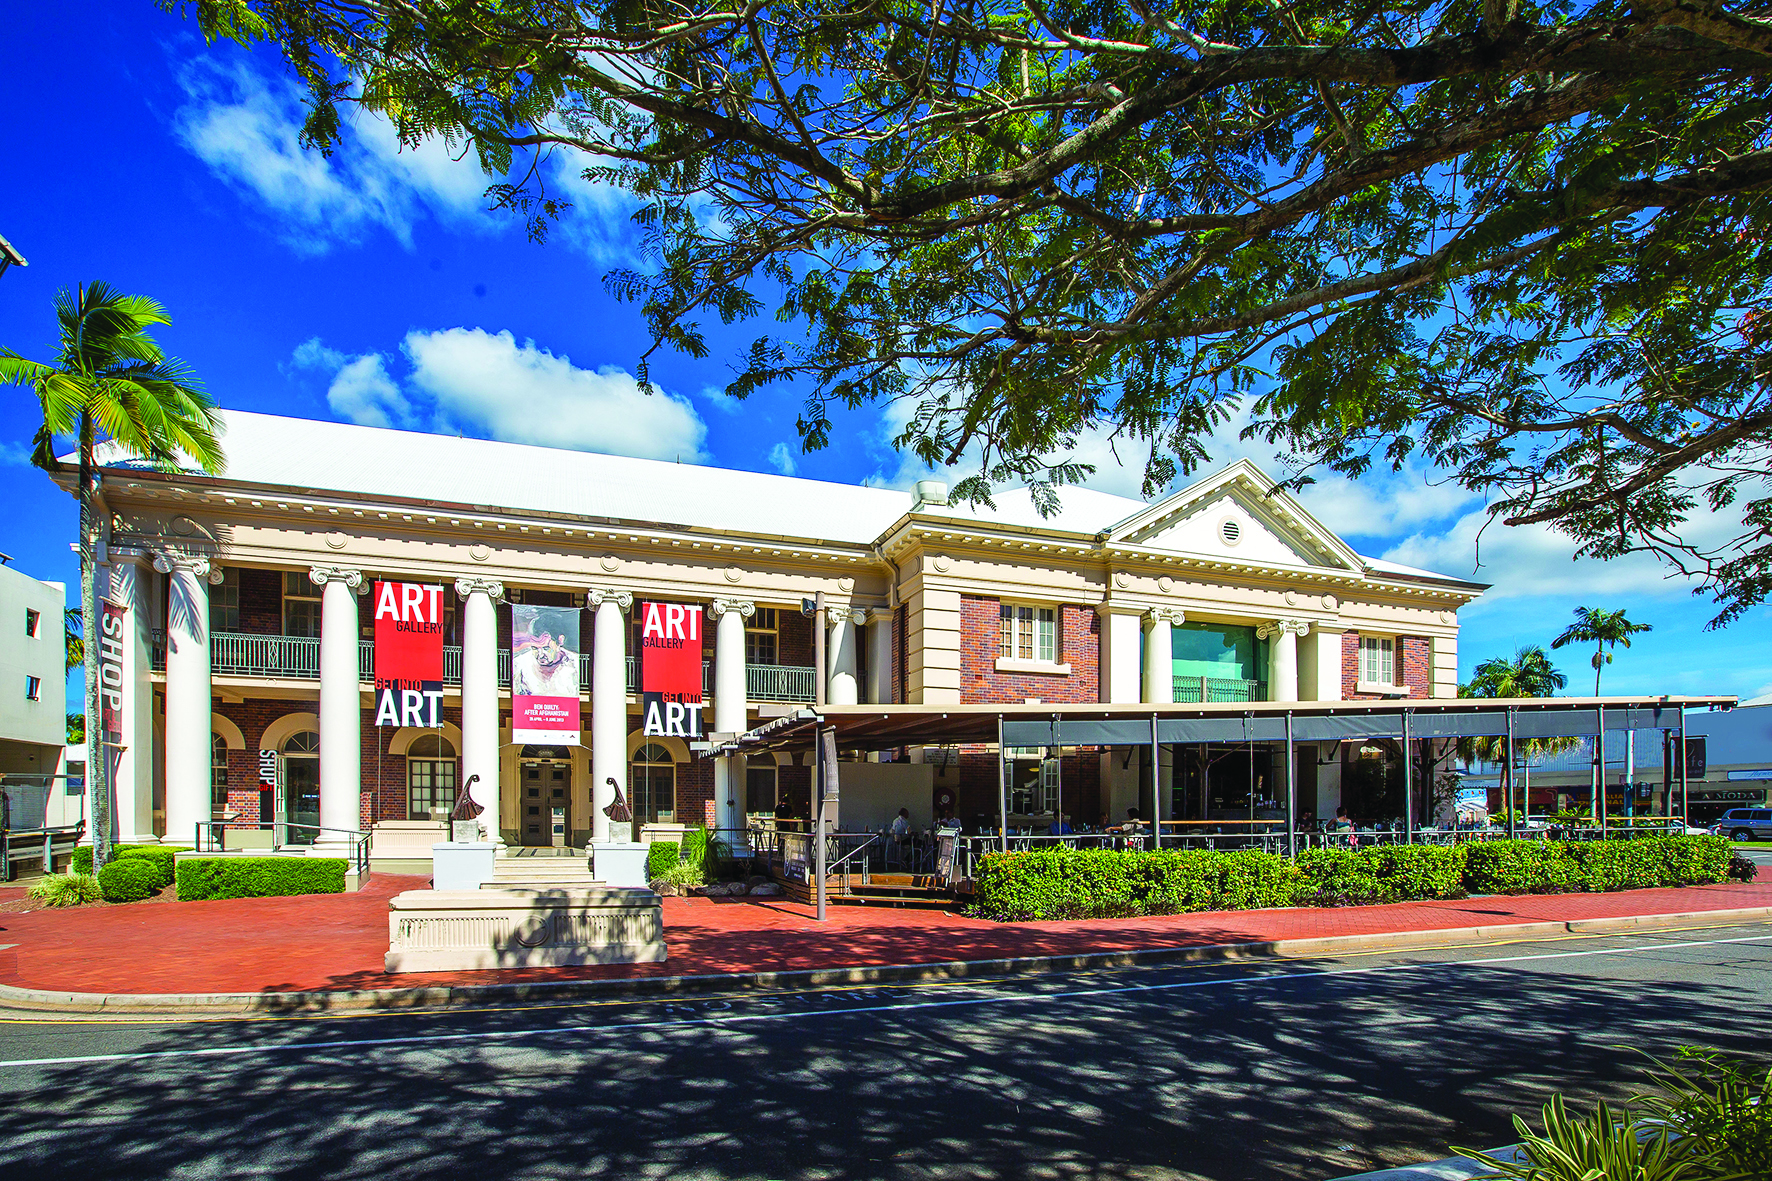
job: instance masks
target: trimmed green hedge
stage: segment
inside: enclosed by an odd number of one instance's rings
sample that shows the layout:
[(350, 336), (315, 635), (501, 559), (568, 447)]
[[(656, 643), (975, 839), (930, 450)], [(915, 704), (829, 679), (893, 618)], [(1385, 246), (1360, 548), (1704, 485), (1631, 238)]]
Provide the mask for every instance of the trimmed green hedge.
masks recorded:
[(139, 901), (150, 897), (161, 888), (158, 871), (152, 862), (136, 858), (119, 858), (106, 864), (97, 875), (101, 895), (106, 902), (121, 903)]
[(681, 862), (679, 842), (654, 841), (649, 845), (646, 863), (646, 877), (649, 882), (662, 876)]
[(344, 890), (347, 862), (340, 858), (284, 857), (217, 857), (187, 859), (178, 863), (176, 873), (180, 901), (338, 893)]
[(1731, 849), (1725, 838), (1704, 836), (1670, 836), (1586, 842), (1492, 841), (1449, 846), (1399, 845), (1303, 851), (1296, 860), (1257, 851), (1163, 850), (1144, 852), (1053, 848), (1024, 853), (992, 853), (982, 858), (974, 877), (975, 909), (980, 916), (1002, 920), (1097, 918), (1294, 906), (1338, 906), (1502, 893), (1588, 892), (1722, 882), (1729, 879)]
[[(189, 847), (181, 846), (118, 844), (112, 846), (112, 856), (113, 860), (127, 853), (142, 851), (174, 853), (184, 851), (189, 851)], [(92, 846), (81, 846), (74, 849), (70, 857), (69, 872), (90, 874), (92, 869), (93, 851)], [(170, 885), (170, 873), (167, 880)]]
[(113, 859), (113, 862), (127, 860), (145, 862), (153, 867), (156, 875), (156, 890), (172, 885), (175, 875), (175, 850), (156, 846), (136, 846), (118, 852)]

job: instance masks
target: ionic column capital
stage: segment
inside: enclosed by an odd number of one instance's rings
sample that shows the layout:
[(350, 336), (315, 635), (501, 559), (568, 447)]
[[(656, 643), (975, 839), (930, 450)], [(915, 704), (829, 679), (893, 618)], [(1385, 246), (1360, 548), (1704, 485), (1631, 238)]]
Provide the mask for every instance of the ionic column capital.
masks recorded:
[(310, 582), (322, 587), (332, 582), (342, 583), (355, 593), (361, 595), (367, 588), (362, 570), (337, 567), (316, 566), (309, 569)]
[(213, 585), (221, 584), (225, 576), (223, 570), (206, 555), (185, 553), (177, 551), (154, 551), (152, 558), (153, 569), (162, 574), (170, 574), (176, 569), (186, 570)]
[(1179, 608), (1159, 607), (1152, 607), (1146, 613), (1147, 618), (1153, 623), (1167, 623), (1171, 625), (1182, 625), (1186, 619), (1185, 612)]
[(634, 600), (633, 592), (622, 589), (595, 587), (586, 591), (586, 607), (593, 610), (605, 602), (613, 602), (623, 611), (630, 609)]
[(718, 619), (729, 611), (735, 612), (743, 618), (747, 619), (753, 616), (756, 610), (756, 605), (753, 601), (727, 598), (716, 598), (709, 604), (708, 613), (712, 618)]
[(1256, 629), (1257, 638), (1268, 639), (1290, 634), (1298, 637), (1306, 636), (1311, 626), (1310, 620), (1280, 619), (1263, 622)]
[(861, 610), (847, 606), (827, 606), (826, 611), (827, 622), (831, 624), (838, 624), (846, 622), (860, 615)]
[(469, 576), (456, 579), (454, 585), (457, 595), (464, 600), (475, 594), (485, 595), (494, 603), (502, 601), (505, 596), (505, 588), (502, 582), (495, 579)]

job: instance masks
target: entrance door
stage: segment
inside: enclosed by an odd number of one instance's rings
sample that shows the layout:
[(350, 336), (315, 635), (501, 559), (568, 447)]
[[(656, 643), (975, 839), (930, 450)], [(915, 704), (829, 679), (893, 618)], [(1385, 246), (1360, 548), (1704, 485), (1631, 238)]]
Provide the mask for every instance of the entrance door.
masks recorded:
[(519, 784), (520, 832), (522, 846), (566, 848), (570, 827), (571, 767), (570, 762), (524, 761), (520, 762)]
[(314, 757), (285, 757), (285, 819), (291, 825), (284, 839), (288, 844), (313, 844), (317, 835), (313, 826), (318, 826), (320, 811), (318, 759)]

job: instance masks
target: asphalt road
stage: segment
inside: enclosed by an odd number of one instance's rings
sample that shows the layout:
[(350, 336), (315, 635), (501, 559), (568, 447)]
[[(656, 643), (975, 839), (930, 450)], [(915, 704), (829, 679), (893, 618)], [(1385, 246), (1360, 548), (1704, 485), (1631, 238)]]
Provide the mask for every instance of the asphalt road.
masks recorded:
[(1097, 972), (990, 984), (939, 984), (432, 1014), (181, 1023), (0, 1021), (0, 1175), (24, 1179), (142, 1177), (450, 1178), (845, 1178), (1018, 1177), (1306, 1179), (1443, 1156), (1449, 1142), (1492, 1146), (1512, 1139), (1507, 1117), (1560, 1088), (1576, 1097), (1625, 1096), (1637, 1082), (1637, 1048), (1664, 1052), (1684, 1042), (1758, 1050), (1772, 1037), (1772, 925), (1351, 957)]

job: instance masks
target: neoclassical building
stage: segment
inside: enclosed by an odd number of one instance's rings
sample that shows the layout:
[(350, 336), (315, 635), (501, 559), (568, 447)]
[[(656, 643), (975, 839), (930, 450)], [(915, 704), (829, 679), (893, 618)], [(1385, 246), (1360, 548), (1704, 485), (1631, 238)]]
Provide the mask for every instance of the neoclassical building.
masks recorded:
[[(702, 611), (707, 733), (728, 735), (801, 708), (816, 698), (814, 628), (800, 604), (821, 591), (827, 606), (827, 701), (921, 703), (1413, 700), (1456, 695), (1458, 611), (1485, 589), (1476, 583), (1361, 556), (1243, 460), (1152, 504), (1073, 487), (1055, 516), (1041, 517), (1024, 491), (1001, 494), (994, 509), (951, 503), (938, 482), (905, 491), (228, 411), (225, 475), (167, 472), (106, 453), (100, 483), (108, 519), (101, 586), (129, 613), (123, 654), (125, 743), (113, 778), (121, 839), (188, 838), (197, 823), (224, 816), (314, 825), (323, 844), (386, 820), (432, 817), (473, 777), (507, 844), (584, 843), (602, 830), (610, 778), (627, 786), (640, 821), (742, 827), (746, 813), (805, 807), (810, 769), (791, 762), (701, 758), (683, 742), (640, 733), (634, 603), (657, 599)], [(375, 727), (369, 694), (374, 660), (368, 585), (383, 578), (445, 587), (445, 696), (441, 729)], [(580, 608), (584, 741), (580, 747), (522, 746), (511, 738), (511, 603)], [(995, 806), (996, 777), (947, 754), (938, 789), (962, 817)], [(1104, 754), (1058, 751), (1077, 808), (1109, 808)], [(1314, 801), (1325, 808), (1339, 789), (1323, 774)], [(870, 756), (922, 763), (922, 750)]]

